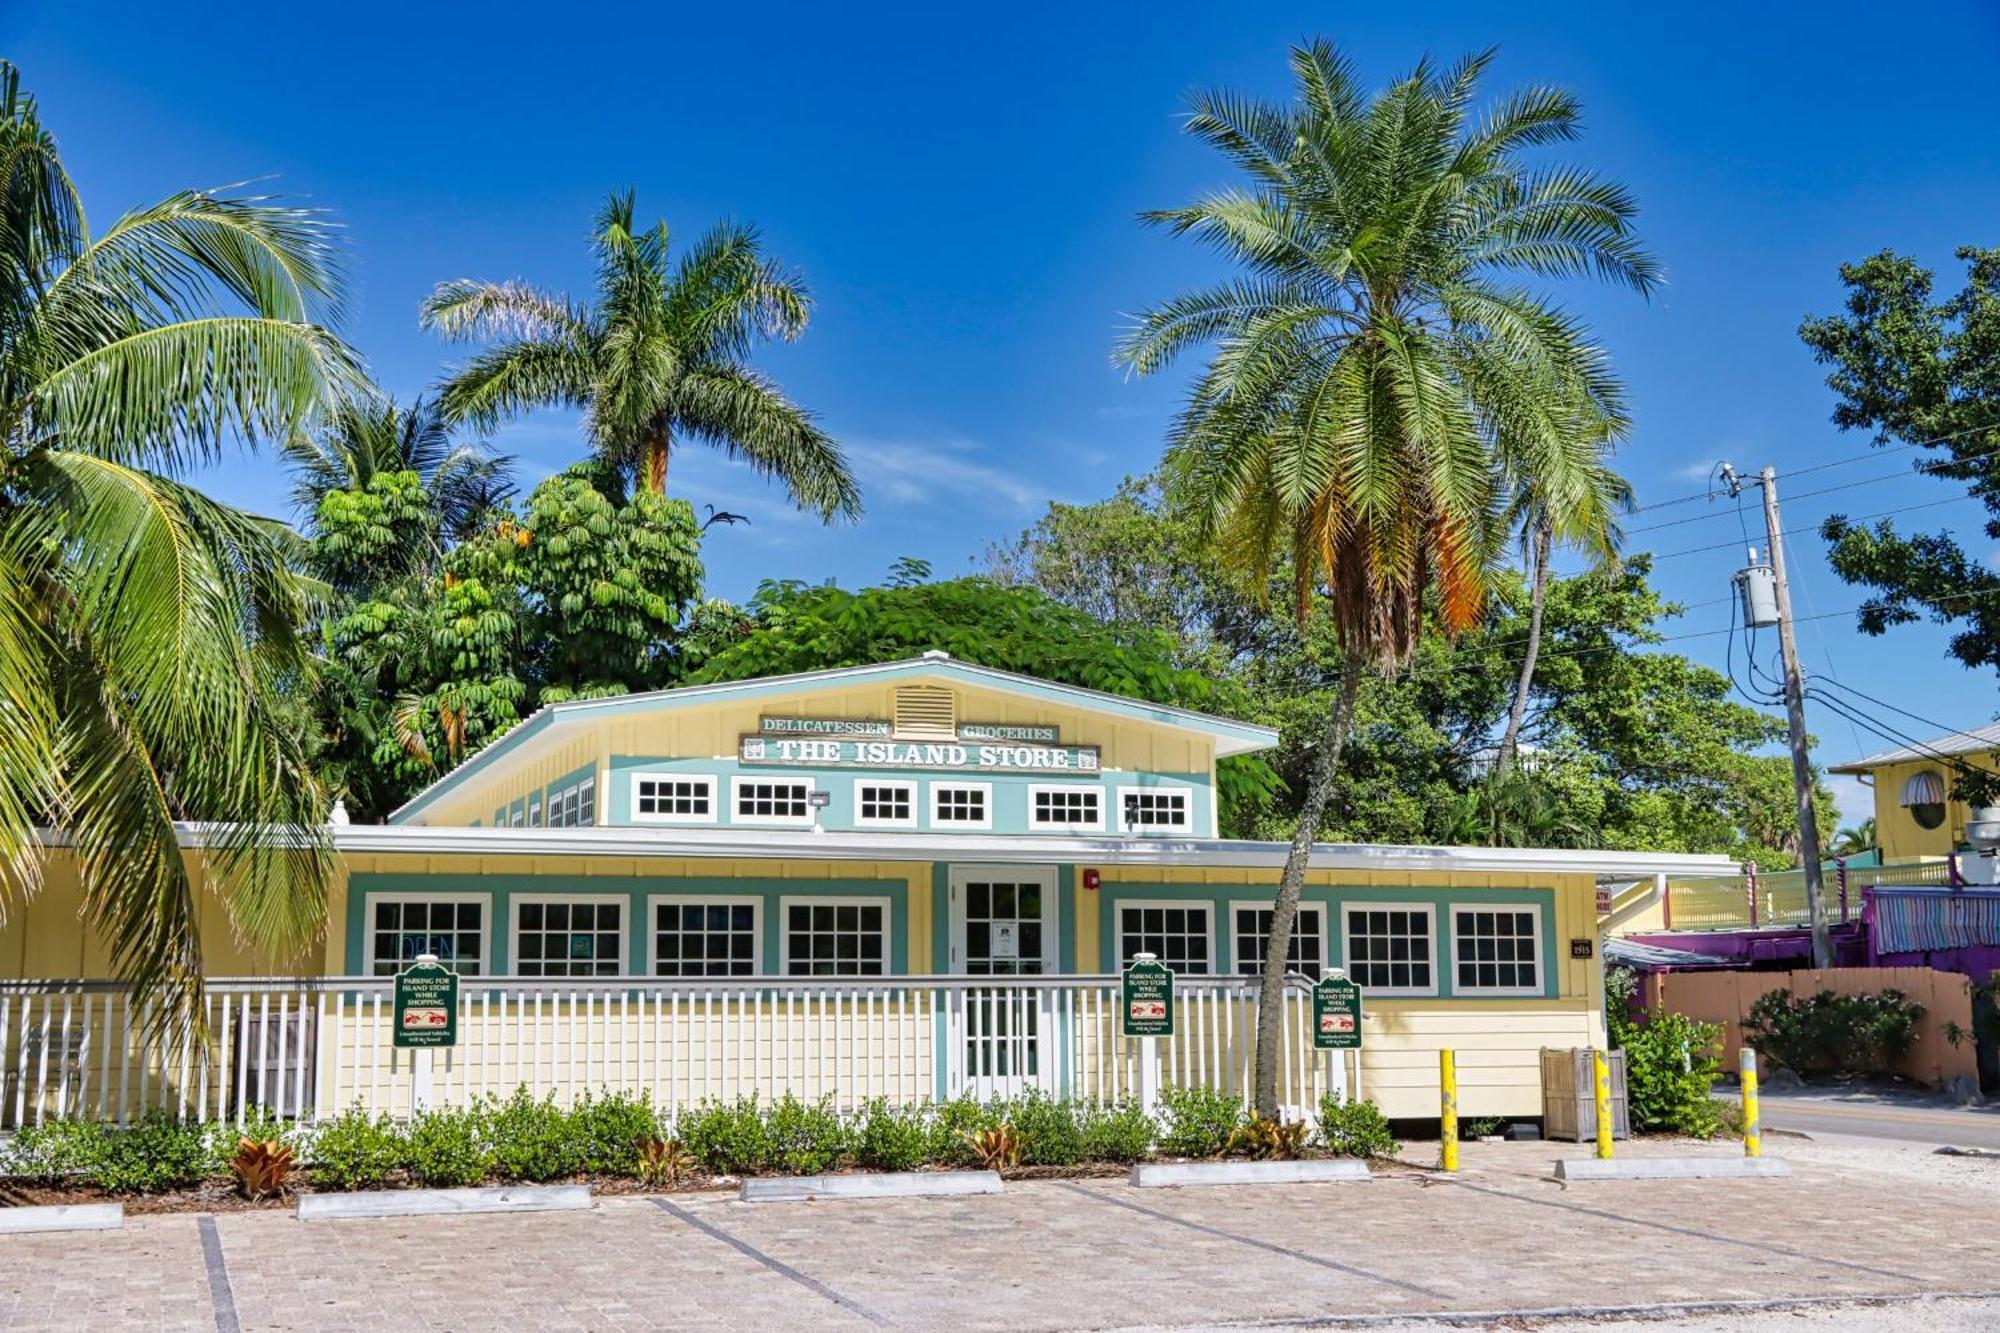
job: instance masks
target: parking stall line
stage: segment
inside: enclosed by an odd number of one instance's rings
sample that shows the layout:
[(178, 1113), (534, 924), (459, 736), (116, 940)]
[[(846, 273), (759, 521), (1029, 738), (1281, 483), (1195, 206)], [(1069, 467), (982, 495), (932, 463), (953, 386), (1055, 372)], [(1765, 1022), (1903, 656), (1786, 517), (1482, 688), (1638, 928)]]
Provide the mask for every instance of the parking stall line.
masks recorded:
[(1936, 1282), (1934, 1277), (1837, 1259), (1766, 1242), (1745, 1239), (1629, 1215), (1555, 1199), (1540, 1198), (1458, 1179), (1446, 1179), (1444, 1183), (1475, 1192), (1692, 1238), (1745, 1248), (1792, 1259), (1846, 1269), (1871, 1275), (1915, 1282)]
[(665, 1199), (656, 1197), (652, 1201), (662, 1210), (774, 1272), (794, 1282), (876, 1326), (889, 1327), (891, 1322), (874, 1311), (729, 1233)]
[(1229, 1240), (1316, 1266), (1438, 1300), (1454, 1299), (1448, 1293), (1252, 1237), (1210, 1226), (1067, 1182), (1057, 1182), (1060, 1187), (1082, 1196), (1215, 1237)]
[(196, 1218), (217, 1333), (240, 1333), (241, 1326), (234, 1300), (215, 1216), (202, 1213)]

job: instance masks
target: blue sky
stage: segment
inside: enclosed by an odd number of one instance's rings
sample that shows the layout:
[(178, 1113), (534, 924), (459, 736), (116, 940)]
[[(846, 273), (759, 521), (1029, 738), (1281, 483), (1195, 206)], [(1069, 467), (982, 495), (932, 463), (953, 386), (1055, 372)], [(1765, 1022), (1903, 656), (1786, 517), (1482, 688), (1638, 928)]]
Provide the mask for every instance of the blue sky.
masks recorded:
[[(755, 520), (714, 536), (706, 553), (714, 592), (742, 597), (764, 576), (871, 582), (903, 554), (958, 574), (1056, 499), (1087, 502), (1155, 463), (1180, 381), (1129, 382), (1108, 360), (1122, 315), (1218, 272), (1211, 257), (1133, 220), (1228, 179), (1221, 164), (1178, 132), (1186, 91), (1214, 83), (1283, 95), (1287, 43), (1320, 33), (1348, 48), (1378, 85), (1430, 50), (1446, 57), (1498, 43), (1494, 92), (1528, 81), (1561, 82), (1583, 98), (1589, 134), (1570, 154), (1631, 184), (1670, 283), (1652, 302), (1584, 287), (1563, 294), (1602, 333), (1631, 389), (1638, 427), (1622, 461), (1643, 503), (1689, 494), (1717, 459), (1798, 469), (1865, 449), (1827, 424), (1830, 397), (1794, 329), (1838, 301), (1836, 265), (1891, 246), (1951, 272), (1955, 245), (2000, 243), (1999, 115), (1991, 97), (2000, 8), (1980, 3), (1678, 6), (1426, 4), (1421, 6), (1223, 5), (600, 7), (370, 5), (193, 9), (102, 3), (88, 9), (16, 0), (0, 20), (0, 49), (22, 66), (98, 219), (175, 189), (269, 176), (273, 189), (336, 209), (350, 230), (359, 296), (346, 330), (385, 385), (408, 397), (428, 386), (453, 353), (416, 330), (416, 303), (441, 278), (510, 276), (582, 291), (588, 219), (609, 188), (636, 186), (641, 210), (690, 235), (724, 214), (757, 222), (773, 252), (805, 273), (819, 304), (809, 334), (761, 360), (847, 444), (867, 492), (861, 526), (823, 530), (746, 472), (699, 448), (675, 456), (673, 490)], [(1943, 632), (1923, 626), (1868, 640), (1840, 616), (1802, 627), (1807, 666), (1953, 727), (1992, 720), (1995, 681), (1942, 660)], [(1787, 525), (1943, 499), (1947, 484), (1902, 476), (1907, 453), (1802, 478), (1791, 489), (1888, 478), (1792, 506)], [(1674, 632), (1724, 629), (1733, 549), (1662, 561), (1661, 586), (1693, 607)], [(529, 483), (579, 455), (574, 423), (551, 414), (499, 434)], [(1861, 597), (1831, 576), (1815, 537), (1792, 545), (1801, 614), (1846, 611)], [(236, 502), (282, 513), (285, 481), (268, 457), (219, 467), (209, 484)], [(1731, 538), (1736, 520), (1718, 516), (1634, 539), (1664, 551)], [(1879, 746), (1824, 713), (1813, 721), (1829, 761)], [(1978, 506), (1961, 501), (1902, 520), (1977, 536)], [(1720, 666), (1721, 637), (1677, 645)], [(1633, 520), (1637, 524), (1704, 513), (1694, 504)]]

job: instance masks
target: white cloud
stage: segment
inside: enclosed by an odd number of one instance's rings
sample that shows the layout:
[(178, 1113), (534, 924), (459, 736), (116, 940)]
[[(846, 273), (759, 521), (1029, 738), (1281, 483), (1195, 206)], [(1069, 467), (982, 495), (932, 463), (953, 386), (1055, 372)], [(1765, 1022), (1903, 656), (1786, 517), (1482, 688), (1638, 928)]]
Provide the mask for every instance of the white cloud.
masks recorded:
[(1675, 470), (1673, 476), (1677, 479), (1692, 482), (1702, 482), (1711, 479), (1721, 460), (1712, 458), (1687, 464)]
[(883, 501), (905, 504), (932, 502), (946, 495), (969, 501), (980, 507), (1030, 511), (1039, 507), (1049, 496), (1023, 479), (1022, 474), (980, 461), (981, 447), (962, 438), (926, 444), (849, 439), (845, 444), (863, 489), (864, 503)]

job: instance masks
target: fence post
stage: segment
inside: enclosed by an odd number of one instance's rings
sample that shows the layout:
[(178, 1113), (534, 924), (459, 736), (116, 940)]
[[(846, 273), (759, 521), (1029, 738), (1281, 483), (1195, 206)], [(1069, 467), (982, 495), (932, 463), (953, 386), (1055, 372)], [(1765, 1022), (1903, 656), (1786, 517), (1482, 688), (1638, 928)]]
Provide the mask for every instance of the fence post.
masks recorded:
[(1740, 1081), (1744, 1126), (1743, 1130), (1744, 1152), (1747, 1159), (1761, 1157), (1761, 1140), (1760, 1109), (1756, 1052), (1746, 1045), (1741, 1050), (1739, 1056)]
[(1596, 1158), (1608, 1160), (1613, 1157), (1613, 1127), (1612, 1123), (1609, 1067), (1605, 1052), (1598, 1048), (1592, 1048), (1592, 1056), (1596, 1133)]
[(1754, 929), (1758, 924), (1759, 917), (1758, 900), (1757, 865), (1752, 862), (1745, 865), (1745, 877), (1748, 900), (1749, 925)]
[(1440, 1053), (1441, 1130), (1440, 1153), (1440, 1166), (1443, 1171), (1456, 1173), (1459, 1169), (1458, 1140), (1457, 1091), (1454, 1050), (1442, 1049)]
[(1846, 924), (1849, 918), (1848, 901), (1848, 881), (1847, 862), (1845, 857), (1838, 857), (1835, 862), (1838, 891), (1838, 899), (1841, 923)]

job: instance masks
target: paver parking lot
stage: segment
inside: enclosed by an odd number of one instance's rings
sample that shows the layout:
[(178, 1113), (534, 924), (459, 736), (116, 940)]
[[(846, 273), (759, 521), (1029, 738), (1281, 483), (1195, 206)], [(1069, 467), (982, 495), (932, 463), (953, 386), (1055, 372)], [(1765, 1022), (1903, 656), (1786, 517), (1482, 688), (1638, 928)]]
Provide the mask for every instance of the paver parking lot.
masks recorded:
[(1811, 1161), (1784, 1180), (1627, 1182), (1563, 1188), (1547, 1178), (1552, 1145), (1471, 1146), (1458, 1180), (1397, 1168), (1364, 1183), (1139, 1191), (1113, 1180), (1016, 1183), (1000, 1196), (746, 1205), (725, 1194), (606, 1198), (588, 1212), (298, 1223), (289, 1212), (224, 1213), (209, 1223), (221, 1265), (207, 1269), (198, 1217), (134, 1216), (122, 1232), (0, 1237), (0, 1328), (366, 1329), (715, 1328), (1052, 1328), (1209, 1325), (1245, 1321), (1805, 1298), (1898, 1296), (1999, 1286), (1984, 1264), (2000, 1213), (2000, 1189), (1895, 1189), (1892, 1179)]

